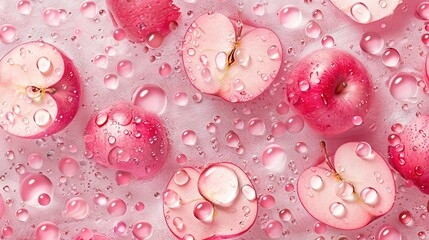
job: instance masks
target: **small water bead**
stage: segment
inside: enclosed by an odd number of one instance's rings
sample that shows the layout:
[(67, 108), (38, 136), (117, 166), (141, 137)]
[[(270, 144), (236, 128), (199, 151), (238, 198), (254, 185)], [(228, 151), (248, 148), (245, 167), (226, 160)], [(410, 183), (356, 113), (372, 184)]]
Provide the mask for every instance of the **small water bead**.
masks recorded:
[(369, 54), (373, 54), (373, 55), (378, 53), (383, 49), (385, 42), (384, 40), (378, 33), (374, 32), (367, 32), (362, 35), (360, 42), (360, 46), (363, 51)]
[(127, 226), (125, 222), (121, 221), (118, 222), (114, 225), (113, 230), (117, 235), (121, 235), (124, 234), (127, 230)]
[(44, 10), (43, 14), (43, 18), (46, 24), (52, 26), (59, 26), (61, 22), (61, 17), (59, 12), (58, 9), (50, 8), (48, 8)]
[(31, 168), (36, 169), (40, 169), (43, 165), (43, 159), (41, 155), (36, 153), (32, 154), (30, 154), (27, 160), (27, 163)]
[(195, 217), (200, 221), (208, 223), (213, 221), (214, 213), (214, 209), (212, 204), (206, 201), (203, 201), (196, 204), (193, 212)]
[(153, 49), (157, 49), (158, 48), (162, 45), (164, 38), (160, 33), (151, 33), (150, 35), (149, 33), (146, 39), (146, 43), (148, 46), (149, 47)]
[(116, 54), (116, 49), (115, 51), (114, 47), (110, 46), (106, 46), (104, 49), (104, 52), (109, 56), (115, 56)]
[(358, 116), (354, 116), (352, 120), (353, 125), (358, 126), (362, 125), (363, 121), (362, 117)]
[(182, 239), (183, 240), (194, 240), (196, 239), (192, 236), (194, 235), (189, 234), (185, 234)]
[(181, 137), (182, 141), (185, 145), (192, 146), (196, 144), (197, 140), (196, 133), (194, 131), (190, 130), (186, 130), (182, 132)]
[(264, 229), (264, 232), (269, 238), (274, 239), (281, 237), (283, 233), (283, 227), (281, 223), (279, 221), (275, 220), (269, 220), (265, 225), (263, 231)]
[(323, 47), (328, 48), (333, 48), (335, 46), (335, 42), (333, 37), (329, 35), (324, 36), (321, 40), (321, 43)]
[(322, 179), (319, 175), (315, 175), (310, 178), (310, 185), (312, 189), (318, 191), (322, 189), (324, 184), (323, 180)]
[(37, 125), (42, 128), (44, 128), (48, 126), (53, 120), (50, 114), (47, 110), (43, 109), (40, 109), (36, 111), (33, 116), (33, 119), (36, 124)]
[(302, 81), (300, 81), (298, 85), (299, 85), (300, 90), (304, 92), (307, 91), (310, 87), (310, 85), (308, 81), (304, 80)]
[(429, 20), (429, 2), (425, 1), (426, 2), (422, 2), (417, 6), (416, 11), (416, 15), (420, 18), (424, 20)]
[(138, 222), (134, 223), (132, 230), (133, 236), (140, 240), (142, 240), (149, 239), (153, 234), (153, 228), (151, 224), (147, 222), (141, 221), (136, 221)]
[(276, 112), (281, 115), (285, 115), (289, 112), (289, 108), (288, 104), (284, 102), (281, 102), (277, 104), (276, 108)]
[(50, 60), (48, 58), (44, 57), (40, 57), (37, 61), (36, 65), (38, 69), (42, 74), (46, 74), (50, 71), (52, 70), (52, 64)]
[(302, 19), (302, 14), (299, 8), (298, 8), (294, 5), (284, 5), (280, 10), (278, 14), (281, 25), (286, 28), (294, 28), (296, 27), (301, 23)]
[(183, 230), (184, 226), (184, 222), (182, 218), (178, 217), (177, 217), (173, 219), (173, 225), (179, 230)]
[(179, 186), (182, 186), (188, 183), (190, 178), (188, 174), (185, 170), (178, 170), (174, 175), (173, 179), (175, 183)]
[(18, 209), (15, 213), (15, 216), (18, 220), (22, 222), (26, 222), (27, 221), (29, 217), (29, 213), (27, 209), (23, 208)]
[(13, 228), (10, 227), (10, 226), (6, 226), (2, 228), (2, 235), (4, 238), (8, 238), (12, 236), (13, 234)]
[(144, 110), (159, 116), (165, 112), (167, 105), (167, 96), (164, 90), (158, 86), (150, 84), (146, 84), (136, 89), (133, 95), (132, 99), (132, 103), (137, 106), (144, 109)]
[[(237, 197), (239, 192), (239, 185), (238, 178), (235, 172), (231, 168), (221, 165), (212, 165), (204, 171), (201, 175), (198, 180), (198, 185), (200, 193), (209, 201), (214, 204), (224, 207), (230, 206), (234, 201)], [(219, 181), (220, 178), (223, 181)]]
[(367, 23), (369, 22), (371, 18), (371, 14), (369, 10), (366, 5), (360, 2), (358, 2), (351, 7), (350, 12), (351, 10), (351, 15), (360, 23)]
[(308, 151), (308, 146), (303, 142), (297, 142), (295, 145), (295, 150), (297, 153), (306, 154)]
[(395, 124), (391, 126), (391, 130), (396, 133), (401, 133), (403, 131), (403, 127), (402, 124), (398, 123), (395, 123)]
[(257, 118), (253, 118), (248, 121), (247, 126), (246, 128), (248, 132), (252, 135), (256, 136), (260, 136), (264, 134), (265, 132), (265, 124), (261, 119)]
[(238, 135), (233, 131), (228, 131), (225, 137), (226, 141), (226, 145), (229, 147), (236, 148), (240, 143), (240, 139)]
[(182, 107), (187, 105), (189, 100), (188, 97), (188, 95), (184, 92), (178, 92), (174, 94), (174, 101), (176, 105), (181, 106), (182, 106)]
[(117, 198), (118, 199), (112, 199), (112, 200), (108, 202), (107, 209), (108, 213), (113, 217), (117, 217), (122, 216), (126, 213), (127, 209), (127, 206), (125, 202), (121, 199)]
[(399, 214), (399, 220), (401, 223), (402, 224), (406, 226), (411, 226), (413, 225), (413, 221), (412, 214), (408, 211), (404, 211)]
[(163, 201), (165, 205), (169, 208), (178, 208), (180, 205), (181, 200), (179, 195), (178, 194), (178, 193), (173, 190), (168, 189), (164, 192), (163, 197)]
[(9, 24), (5, 24), (1, 26), (0, 27), (0, 39), (5, 43), (10, 43), (14, 41), (15, 41), (16, 37), (16, 28), (13, 26)]
[(263, 16), (265, 13), (265, 7), (263, 3), (258, 2), (253, 4), (252, 9), (253, 13), (258, 16)]
[(274, 122), (271, 127), (271, 131), (273, 136), (278, 137), (282, 136), (286, 131), (287, 129), (286, 130), (286, 125), (283, 123), (279, 121), (278, 122)]
[(363, 142), (361, 142), (357, 144), (355, 149), (356, 155), (360, 157), (360, 158), (367, 159), (371, 159), (375, 156), (373, 156), (372, 148), (369, 143)]
[(96, 66), (100, 68), (105, 68), (107, 66), (108, 62), (108, 60), (106, 56), (101, 54), (98, 54), (95, 56), (93, 61)]
[(280, 146), (275, 144), (271, 144), (264, 148), (264, 149), (262, 153), (261, 160), (261, 161), (265, 168), (271, 171), (281, 171), (284, 167), (286, 165), (287, 157), (286, 151)]
[(80, 165), (78, 161), (74, 158), (70, 156), (66, 156), (62, 158), (61, 158), (58, 163), (58, 167), (60, 171), (63, 175), (67, 177), (71, 177), (75, 176), (79, 173), (80, 167)]
[(331, 204), (329, 208), (329, 210), (334, 217), (341, 218), (345, 216), (346, 214), (346, 210), (345, 206), (341, 203), (340, 202), (336, 202), (332, 204)]
[(400, 72), (392, 77), (390, 81), (389, 90), (391, 95), (396, 99), (402, 101), (409, 101), (416, 97), (419, 88), (417, 83), (418, 83), (417, 79), (412, 75), (408, 73)]
[(262, 195), (260, 198), (259, 202), (260, 206), (266, 209), (270, 209), (274, 207), (275, 203), (276, 202), (274, 197), (271, 195)]
[(51, 222), (46, 221), (37, 225), (35, 232), (35, 236), (37, 240), (59, 240), (61, 236), (61, 233), (59, 228), (56, 224)]
[(37, 200), (40, 206), (47, 206), (51, 203), (51, 199), (49, 195), (45, 193), (41, 193), (43, 194), (39, 195), (38, 200)]
[(360, 194), (360, 198), (367, 204), (371, 206), (374, 206), (378, 204), (379, 200), (379, 195), (377, 191), (374, 188), (368, 187), (364, 189), (363, 189)]
[(304, 127), (304, 123), (303, 119), (299, 116), (298, 115), (294, 115), (287, 119), (287, 121), (285, 123), (287, 131), (291, 133), (298, 133), (302, 131)]
[(381, 226), (379, 230), (378, 229), (377, 240), (401, 240), (403, 239), (399, 231), (394, 227), (390, 225), (386, 224), (382, 226)]
[(30, 1), (26, 0), (20, 0), (19, 2), (18, 0), (17, 6), (18, 12), (23, 15), (29, 15), (31, 13), (32, 9), (32, 5), (31, 5)]
[(388, 48), (382, 53), (381, 58), (382, 62), (385, 66), (389, 67), (393, 67), (397, 66), (400, 60), (400, 55), (398, 51), (396, 49), (392, 48)]
[(355, 199), (354, 192), (354, 185), (347, 181), (340, 181), (336, 186), (335, 191), (336, 195), (342, 199), (347, 201), (351, 201)]
[(118, 186), (126, 186), (131, 182), (132, 178), (132, 177), (131, 173), (123, 171), (117, 171), (115, 175), (115, 180)]
[(108, 199), (103, 193), (97, 192), (99, 193), (95, 193), (93, 197), (93, 202), (97, 205), (106, 205), (108, 200)]
[(319, 221), (315, 223), (313, 227), (315, 233), (320, 234), (324, 234), (326, 232), (327, 228), (326, 224), (322, 222)]
[(135, 210), (139, 212), (143, 211), (145, 209), (145, 205), (144, 203), (139, 201), (140, 202), (136, 202), (136, 204), (134, 206)]
[(127, 35), (124, 29), (120, 28), (116, 29), (115, 29), (113, 33), (113, 38), (117, 41), (121, 41), (125, 39)]
[(182, 154), (178, 154), (176, 157), (176, 161), (178, 164), (182, 164), (186, 163), (187, 159), (187, 156), (185, 154), (181, 153)]
[(320, 25), (316, 22), (312, 20), (311, 20), (306, 24), (305, 28), (305, 32), (307, 36), (314, 39), (319, 37), (321, 33), (321, 29)]
[(159, 68), (159, 73), (163, 78), (167, 77), (171, 74), (172, 70), (171, 66), (169, 65), (171, 64), (166, 63), (162, 63), (160, 67)]
[(126, 162), (130, 161), (131, 157), (131, 155), (129, 151), (123, 148), (119, 147), (113, 147), (115, 148), (111, 149), (108, 155), (108, 162), (111, 164)]
[(396, 134), (390, 134), (388, 137), (388, 141), (390, 146), (396, 146), (400, 144), (401, 144), (401, 138)]
[(243, 186), (241, 190), (242, 194), (244, 195), (247, 200), (252, 201), (256, 199), (256, 193), (255, 189), (251, 186), (246, 184), (246, 185)]
[(323, 20), (324, 16), (322, 11), (318, 9), (315, 9), (312, 13), (312, 15), (313, 19), (318, 20)]
[(79, 234), (80, 239), (78, 240), (90, 240), (94, 237), (94, 233), (93, 233), (92, 229), (88, 228), (82, 228)]
[(207, 132), (211, 133), (209, 134), (213, 134), (217, 131), (217, 127), (214, 123), (210, 122), (206, 124), (206, 128)]
[(92, 1), (86, 1), (82, 3), (80, 7), (80, 11), (83, 16), (87, 18), (93, 18), (95, 17), (97, 13), (97, 9), (96, 4)]
[(116, 70), (119, 76), (124, 77), (129, 77), (133, 74), (134, 68), (133, 63), (129, 60), (122, 60), (120, 61), (119, 61), (116, 67)]
[(279, 59), (281, 54), (281, 52), (278, 46), (274, 45), (273, 45), (268, 48), (267, 53), (270, 59), (275, 60)]
[(65, 217), (69, 217), (75, 220), (79, 220), (84, 219), (88, 216), (89, 212), (89, 205), (85, 199), (79, 197), (75, 197), (70, 199), (69, 199), (66, 204), (66, 209), (61, 214)]

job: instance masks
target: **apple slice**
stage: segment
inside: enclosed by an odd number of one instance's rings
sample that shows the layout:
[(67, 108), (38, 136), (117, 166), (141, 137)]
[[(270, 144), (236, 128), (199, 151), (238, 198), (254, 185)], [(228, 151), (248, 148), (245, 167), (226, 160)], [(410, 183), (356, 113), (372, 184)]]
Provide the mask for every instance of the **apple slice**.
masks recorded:
[(172, 233), (179, 239), (227, 239), (239, 236), (247, 231), (253, 224), (256, 218), (258, 209), (257, 200), (257, 195), (251, 182), (245, 173), (237, 166), (231, 163), (222, 162), (210, 165), (201, 172), (199, 169), (188, 167), (183, 168), (177, 171), (171, 179), (163, 195), (164, 207), (164, 214), (167, 225)]
[(150, 33), (158, 33), (165, 37), (170, 33), (170, 23), (177, 20), (180, 15), (180, 9), (175, 5), (174, 5), (172, 0), (106, 0), (106, 4), (115, 27), (121, 27), (126, 32), (128, 40), (135, 42), (144, 42)]
[(403, 0), (385, 0), (381, 1), (367, 0), (330, 0), (332, 4), (355, 21), (359, 23), (366, 24), (382, 19), (392, 14), (397, 7)]
[(351, 142), (344, 144), (338, 148), (332, 161), (330, 159), (326, 151), (326, 147), (324, 141), (321, 144), (325, 152), (325, 161), (314, 167), (307, 169), (300, 175), (297, 185), (297, 192), (300, 200), (306, 210), (315, 218), (324, 223), (333, 227), (346, 230), (357, 229), (365, 226), (372, 221), (388, 212), (394, 204), (396, 188), (392, 173), (385, 161), (378, 153), (374, 151), (368, 143), (362, 142)]
[(282, 61), (282, 47), (278, 36), (270, 30), (265, 28), (256, 28), (245, 25), (240, 22), (234, 23), (228, 18), (222, 14), (214, 12), (202, 15), (193, 22), (185, 35), (182, 50), (183, 62), (189, 79), (194, 86), (202, 92), (218, 96), (230, 102), (244, 102), (253, 99), (262, 93), (273, 81), (277, 75)]
[(40, 41), (23, 44), (15, 48), (5, 55), (0, 62), (0, 103), (0, 127), (13, 135), (25, 138), (39, 138), (51, 135), (60, 131), (70, 123), (76, 114), (79, 107), (79, 101), (81, 92), (80, 87), (80, 77), (75, 67), (70, 59), (58, 49), (51, 45)]
[(290, 80), (287, 85), (287, 98), (294, 110), (305, 119), (308, 125), (319, 132), (327, 135), (340, 134), (352, 128), (356, 125), (360, 124), (369, 111), (372, 103), (372, 98), (373, 92), (371, 79), (364, 66), (353, 56), (345, 51), (334, 49), (322, 49), (313, 52), (308, 55), (298, 63), (289, 78)]
[(429, 162), (429, 140), (427, 136), (428, 132), (427, 131), (429, 124), (429, 116), (425, 116), (421, 116), (416, 118), (406, 125), (402, 132), (393, 134), (389, 136), (389, 140), (390, 146), (388, 147), (389, 159), (392, 165), (404, 178), (412, 181), (416, 187), (425, 194), (429, 194), (429, 172), (427, 169)]

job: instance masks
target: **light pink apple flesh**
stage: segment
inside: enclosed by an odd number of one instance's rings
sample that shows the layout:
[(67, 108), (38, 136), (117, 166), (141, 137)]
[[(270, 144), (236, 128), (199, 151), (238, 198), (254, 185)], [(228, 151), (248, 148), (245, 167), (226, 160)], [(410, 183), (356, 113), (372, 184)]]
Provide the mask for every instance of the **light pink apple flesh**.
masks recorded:
[(230, 102), (244, 102), (253, 99), (262, 93), (273, 81), (277, 75), (282, 61), (282, 47), (279, 39), (275, 33), (268, 29), (264, 28), (256, 28), (246, 25), (239, 27), (234, 27), (238, 25), (222, 14), (214, 12), (200, 16), (191, 25), (184, 38), (183, 49), (183, 62), (189, 79), (194, 86), (202, 92), (209, 94), (216, 95)]
[(54, 134), (67, 126), (74, 117), (79, 107), (80, 91), (80, 78), (78, 73), (71, 60), (58, 49), (53, 46), (43, 42), (30, 42), (17, 47), (4, 56), (0, 62), (0, 103), (0, 127), (9, 133), (20, 137), (29, 138), (39, 138)]
[(359, 23), (366, 24), (382, 19), (392, 14), (397, 7), (402, 1), (400, 0), (386, 0), (382, 1), (366, 0), (330, 0), (333, 5), (348, 16), (355, 21)]
[[(169, 183), (164, 194), (164, 215), (168, 226), (171, 232), (179, 239), (184, 239), (184, 236), (193, 236), (193, 239), (224, 239), (236, 237), (246, 232), (253, 224), (256, 218), (258, 206), (257, 203), (257, 196), (252, 184), (246, 174), (238, 167), (231, 163), (216, 163), (209, 166), (201, 172), (198, 168), (186, 167), (176, 171)], [(200, 208), (200, 206), (206, 206), (206, 208)]]
[(335, 168), (335, 173), (326, 161), (314, 167), (312, 167), (304, 171), (299, 178), (297, 186), (297, 190), (299, 198), (305, 209), (315, 218), (333, 227), (346, 230), (362, 228), (372, 221), (388, 212), (393, 206), (395, 198), (395, 184), (392, 173), (385, 161), (378, 153), (373, 150), (365, 157), (359, 156), (356, 150), (362, 143), (350, 142), (342, 145), (338, 148), (330, 165)]

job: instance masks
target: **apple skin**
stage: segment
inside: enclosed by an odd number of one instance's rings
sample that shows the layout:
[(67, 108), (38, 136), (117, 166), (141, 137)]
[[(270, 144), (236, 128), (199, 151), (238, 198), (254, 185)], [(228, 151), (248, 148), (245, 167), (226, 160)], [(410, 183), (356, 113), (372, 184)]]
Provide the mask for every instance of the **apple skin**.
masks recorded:
[[(244, 197), (241, 190), (244, 185), (250, 186), (254, 189), (253, 185), (244, 171), (234, 164), (226, 162), (221, 162), (208, 165), (205, 169), (190, 167), (185, 167), (177, 170), (167, 185), (166, 190), (174, 190), (180, 197), (180, 205), (176, 208), (170, 208), (164, 203), (163, 208), (164, 216), (170, 216), (164, 218), (169, 229), (174, 236), (178, 239), (183, 239), (184, 234), (191, 234), (195, 239), (208, 240), (215, 240), (235, 238), (247, 232), (253, 225), (256, 220), (258, 210), (257, 195), (255, 191), (255, 200), (249, 200)], [(239, 191), (238, 196), (234, 201), (231, 206), (224, 207), (213, 204), (215, 212), (212, 222), (208, 223), (201, 222), (194, 216), (193, 209), (198, 200), (204, 200), (210, 202), (209, 200), (204, 198), (200, 193), (200, 177), (205, 171), (214, 166), (218, 166), (227, 167), (233, 170), (237, 174), (239, 185)], [(188, 174), (189, 179), (185, 184), (181, 185), (176, 184), (174, 177), (178, 171), (184, 171)], [(184, 226), (183, 230), (178, 230), (172, 221), (177, 217), (183, 218)], [(248, 207), (248, 212), (246, 217), (241, 213), (244, 206)], [(243, 227), (238, 227), (241, 220), (244, 224)]]
[[(267, 89), (277, 76), (280, 70), (283, 57), (283, 49), (278, 36), (272, 31), (266, 28), (260, 27), (257, 28), (243, 23), (240, 39), (236, 39), (240, 30), (236, 27), (237, 23), (220, 13), (216, 12), (200, 15), (191, 25), (186, 32), (182, 46), (182, 61), (189, 80), (195, 88), (204, 93), (218, 96), (229, 102), (246, 102), (255, 99)], [(234, 56), (234, 62), (228, 64), (229, 56)], [(218, 58), (219, 54), (224, 54), (224, 58)]]
[[(40, 130), (36, 133), (27, 134), (22, 130), (20, 133), (6, 130), (11, 134), (22, 138), (35, 139), (49, 136), (63, 130), (74, 118), (79, 108), (79, 104), (81, 96), (80, 76), (72, 61), (60, 50), (52, 45), (41, 41), (34, 42), (29, 42), (18, 46), (5, 55), (0, 62), (0, 85), (3, 84), (2, 81), (12, 81), (21, 74), (25, 77), (39, 78), (39, 75), (28, 76), (22, 71), (20, 64), (9, 65), (6, 61), (22, 49), (31, 50), (33, 55), (43, 57), (44, 53), (56, 56), (56, 60), (62, 59), (63, 63), (58, 63), (63, 69), (61, 78), (54, 84), (46, 87), (57, 89), (55, 93), (45, 93), (54, 100), (57, 107), (57, 113), (51, 124), (45, 128)], [(25, 65), (30, 66), (36, 66), (36, 62), (29, 62)], [(21, 112), (25, 112), (26, 105), (21, 105)], [(28, 106), (30, 108), (37, 108), (37, 104)], [(2, 128), (1, 124), (3, 119), (0, 117), (0, 128)], [(29, 67), (29, 72), (33, 71)], [(55, 61), (53, 65), (58, 64)], [(26, 63), (24, 59), (22, 63)], [(20, 88), (17, 92), (22, 90)]]
[[(179, 18), (180, 14), (179, 8), (175, 5), (174, 5), (172, 0), (106, 0), (106, 4), (108, 8), (111, 18), (115, 27), (121, 27), (126, 33), (129, 40), (133, 42), (144, 42), (146, 38), (149, 34), (158, 32), (164, 37), (168, 35), (171, 31), (169, 26), (170, 22), (175, 21)], [(144, 24), (144, 28), (139, 27)]]
[[(330, 157), (332, 165), (335, 166), (336, 172), (341, 176), (342, 180), (335, 176), (323, 157), (319, 164), (304, 171), (300, 176), (297, 183), (297, 193), (301, 203), (307, 212), (315, 218), (324, 223), (335, 228), (346, 230), (360, 229), (390, 211), (395, 201), (396, 189), (395, 183), (392, 172), (386, 162), (379, 153), (373, 150), (370, 158), (366, 159), (362, 158), (357, 155), (355, 150), (359, 143), (355, 142), (350, 142), (344, 144), (338, 148), (333, 157)], [(341, 198), (337, 193), (337, 187), (344, 181), (351, 183), (356, 194), (353, 200)], [(339, 217), (335, 217), (330, 211), (331, 204), (338, 202), (345, 206), (346, 212), (344, 216)], [(375, 189), (378, 201), (370, 202), (362, 198), (362, 193), (369, 188)], [(315, 189), (311, 184), (311, 179), (315, 176), (319, 176), (323, 184), (319, 189)]]
[[(93, 154), (92, 159), (101, 164), (107, 167), (128, 172), (141, 179), (148, 179), (154, 176), (160, 169), (166, 160), (168, 147), (168, 142), (166, 130), (160, 120), (154, 115), (146, 112), (138, 107), (126, 102), (119, 101), (107, 107), (96, 114), (90, 119), (86, 128), (84, 140), (86, 149)], [(100, 121), (102, 115), (105, 121)]]
[[(353, 119), (356, 115), (363, 119), (369, 112), (373, 97), (373, 92), (371, 79), (364, 66), (353, 56), (345, 51), (334, 49), (320, 49), (309, 54), (300, 61), (290, 75), (287, 87), (287, 93), (286, 97), (294, 111), (304, 118), (307, 124), (315, 130), (326, 135), (330, 135), (341, 134), (354, 127)], [(336, 92), (344, 81), (348, 85), (338, 92)], [(308, 85), (307, 89), (302, 85)]]
[(429, 194), (429, 172), (426, 167), (429, 166), (429, 140), (427, 136), (428, 132), (427, 132), (429, 124), (429, 116), (423, 116), (423, 115), (414, 119), (404, 127), (402, 133), (396, 135), (400, 136), (401, 142), (397, 145), (388, 147), (389, 160), (391, 164), (404, 178), (413, 182), (416, 187), (425, 194)]

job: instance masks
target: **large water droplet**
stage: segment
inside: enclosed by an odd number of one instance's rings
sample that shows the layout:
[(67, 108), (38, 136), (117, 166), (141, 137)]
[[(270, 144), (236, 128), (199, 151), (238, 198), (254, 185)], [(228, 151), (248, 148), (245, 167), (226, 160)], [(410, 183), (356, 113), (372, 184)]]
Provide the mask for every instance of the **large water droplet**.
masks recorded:
[(364, 189), (363, 189), (360, 194), (360, 198), (367, 204), (373, 206), (377, 205), (379, 201), (379, 195), (377, 191), (374, 188), (368, 187)]
[(311, 20), (306, 24), (305, 28), (305, 32), (307, 36), (314, 39), (319, 37), (321, 33), (321, 29), (320, 25), (316, 22), (312, 20)]
[(20, 14), (25, 15), (29, 15), (31, 13), (32, 9), (32, 7), (30, 1), (26, 0), (19, 0), (17, 4), (17, 8)]
[[(235, 172), (230, 168), (225, 166), (219, 165), (212, 165), (203, 172), (199, 178), (198, 183), (198, 188), (200, 192), (207, 200), (216, 205), (219, 205), (225, 207), (230, 206), (237, 197), (239, 192), (239, 185), (238, 178)], [(220, 178), (223, 181), (219, 181)]]
[(357, 144), (356, 147), (355, 151), (358, 157), (365, 159), (373, 159), (374, 157), (374, 155), (372, 151), (371, 145), (365, 142), (361, 142)]
[(47, 110), (43, 109), (39, 109), (41, 110), (37, 110), (34, 114), (33, 117), (34, 122), (40, 127), (47, 127), (52, 121), (53, 120), (50, 114)]
[(378, 33), (372, 32), (366, 32), (366, 33), (362, 35), (360, 42), (360, 46), (363, 51), (369, 54), (376, 54), (380, 52), (384, 46), (384, 40)]
[(281, 171), (284, 167), (286, 163), (287, 159), (287, 155), (285, 150), (280, 146), (275, 144), (270, 144), (272, 145), (269, 145), (265, 148), (264, 149), (262, 153), (261, 161), (265, 168), (271, 171)]
[(296, 27), (301, 23), (302, 19), (302, 14), (300, 10), (300, 9), (293, 5), (284, 5), (280, 10), (278, 16), (279, 14), (279, 19), (281, 24), (286, 28), (294, 28)]
[(246, 185), (243, 186), (241, 190), (243, 195), (244, 195), (247, 200), (252, 201), (256, 199), (256, 193), (255, 189), (251, 186), (246, 184)]
[(150, 112), (157, 115), (164, 113), (167, 106), (167, 97), (165, 91), (161, 88), (155, 85), (150, 84), (146, 84), (138, 88), (134, 93), (132, 99), (132, 103), (137, 106), (142, 108), (146, 111)]
[(339, 202), (334, 202), (336, 203), (331, 204), (329, 208), (329, 209), (331, 213), (334, 217), (340, 218), (344, 217), (346, 213), (346, 209), (344, 205), (343, 204)]
[(340, 181), (336, 186), (336, 190), (335, 188), (336, 194), (336, 195), (342, 199), (347, 201), (351, 201), (355, 199), (354, 192), (354, 185), (347, 181)]
[(386, 66), (389, 67), (393, 67), (397, 66), (400, 60), (400, 55), (398, 51), (396, 49), (392, 48), (387, 48), (383, 53), (381, 56), (382, 63)]
[(389, 88), (390, 92), (390, 94), (396, 99), (402, 101), (412, 101), (412, 99), (416, 97), (419, 88), (417, 83), (417, 79), (412, 75), (407, 73), (401, 72), (391, 77)]
[(166, 206), (170, 208), (176, 208), (180, 206), (180, 197), (176, 191), (168, 189), (164, 192), (163, 197), (163, 201)]
[(352, 15), (358, 22), (363, 23), (367, 23), (369, 22), (371, 18), (371, 14), (369, 10), (366, 5), (360, 2), (353, 5), (350, 10)]
[(188, 173), (184, 170), (178, 170), (174, 175), (173, 180), (174, 178), (174, 181), (177, 185), (182, 186), (189, 182), (189, 178), (190, 180)]
[(212, 204), (206, 201), (204, 201), (196, 204), (193, 212), (195, 217), (200, 221), (208, 223), (213, 221), (214, 213), (214, 209)]
[(263, 230), (268, 237), (274, 239), (281, 237), (283, 233), (283, 227), (281, 223), (279, 221), (275, 220), (269, 220), (265, 225)]
[(182, 141), (185, 145), (192, 146), (196, 144), (197, 140), (197, 138), (195, 132), (191, 130), (185, 130), (184, 132), (183, 130), (181, 137)]
[(319, 175), (315, 175), (310, 178), (310, 184), (311, 188), (317, 191), (322, 189), (324, 184), (322, 179)]

